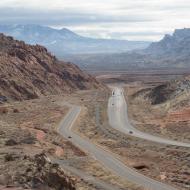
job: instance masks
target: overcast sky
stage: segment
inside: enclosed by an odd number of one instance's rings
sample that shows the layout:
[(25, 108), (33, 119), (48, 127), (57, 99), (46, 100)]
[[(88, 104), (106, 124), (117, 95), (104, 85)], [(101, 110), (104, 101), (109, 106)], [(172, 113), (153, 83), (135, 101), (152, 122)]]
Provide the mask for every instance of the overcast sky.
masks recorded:
[(65, 27), (85, 36), (107, 38), (138, 40), (147, 40), (156, 41), (162, 38), (165, 33), (171, 33), (176, 28), (190, 27), (190, 0), (0, 0), (0, 24), (42, 24), (58, 28)]

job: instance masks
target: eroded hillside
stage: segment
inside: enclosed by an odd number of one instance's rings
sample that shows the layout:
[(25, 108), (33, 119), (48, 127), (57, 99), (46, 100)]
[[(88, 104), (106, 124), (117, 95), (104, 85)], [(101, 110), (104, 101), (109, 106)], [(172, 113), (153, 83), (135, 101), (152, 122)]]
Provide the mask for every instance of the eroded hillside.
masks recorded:
[(67, 63), (60, 61), (54, 56), (49, 53), (44, 47), (38, 45), (34, 46), (28, 45), (21, 41), (17, 41), (10, 37), (0, 34), (0, 95), (1, 101), (5, 101), (7, 99), (13, 99), (18, 100), (36, 98), (43, 95), (59, 94), (64, 92), (67, 93), (77, 89), (84, 89), (97, 88), (100, 84), (93, 78), (87, 74), (83, 73), (78, 67), (73, 64)]
[[(190, 77), (188, 76), (186, 77), (181, 79), (175, 80), (170, 81), (157, 86), (152, 88), (143, 89), (139, 91), (132, 96), (135, 98), (142, 97), (153, 105), (166, 104), (171, 104), (166, 108), (171, 109), (172, 109), (177, 106), (182, 107), (183, 106), (184, 106), (183, 102), (185, 101), (187, 102), (189, 101), (190, 87)], [(182, 105), (180, 106), (180, 102)]]

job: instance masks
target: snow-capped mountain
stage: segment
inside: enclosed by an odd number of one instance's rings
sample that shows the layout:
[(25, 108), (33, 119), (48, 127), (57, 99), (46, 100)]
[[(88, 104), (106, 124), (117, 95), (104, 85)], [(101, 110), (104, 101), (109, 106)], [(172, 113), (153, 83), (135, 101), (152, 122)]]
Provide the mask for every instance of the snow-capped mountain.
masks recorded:
[(75, 54), (98, 53), (104, 53), (123, 52), (132, 50), (137, 49), (143, 49), (147, 47), (150, 43), (149, 42), (137, 41), (116, 40), (98, 39), (89, 38), (81, 36), (65, 28), (61, 29), (56, 29), (45, 26), (35, 25), (0, 25), (0, 33), (4, 33), (4, 34), (12, 36), (18, 40), (22, 40), (30, 44), (40, 44), (45, 46), (51, 51), (58, 56), (61, 56), (65, 54)]

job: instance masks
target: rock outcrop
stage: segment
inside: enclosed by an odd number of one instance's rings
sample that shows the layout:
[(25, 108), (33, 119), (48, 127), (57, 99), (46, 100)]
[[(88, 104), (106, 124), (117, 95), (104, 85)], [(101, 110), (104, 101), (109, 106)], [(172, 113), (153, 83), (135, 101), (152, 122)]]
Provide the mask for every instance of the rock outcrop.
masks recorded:
[(180, 79), (174, 80), (169, 81), (162, 84), (154, 87), (152, 88), (143, 89), (139, 91), (133, 95), (134, 98), (138, 98), (140, 97), (147, 100), (153, 105), (157, 105), (165, 103), (168, 103), (168, 108), (173, 108), (177, 106), (181, 107), (185, 107), (184, 103), (185, 101), (187, 106), (190, 102), (189, 96), (190, 92), (190, 76), (187, 76)]
[[(20, 157), (17, 155), (9, 153), (5, 155), (5, 162), (4, 167), (10, 168), (9, 169), (9, 174), (5, 169), (4, 173), (0, 175), (0, 184), (4, 186), (3, 189), (7, 186), (10, 187), (20, 187), (24, 189), (35, 189), (54, 190), (58, 190), (62, 189), (69, 190), (75, 190), (75, 180), (65, 174), (63, 170), (56, 164), (53, 164), (47, 161), (48, 160), (45, 154), (41, 153), (36, 155), (32, 157), (26, 156)], [(14, 162), (16, 164), (13, 166)]]

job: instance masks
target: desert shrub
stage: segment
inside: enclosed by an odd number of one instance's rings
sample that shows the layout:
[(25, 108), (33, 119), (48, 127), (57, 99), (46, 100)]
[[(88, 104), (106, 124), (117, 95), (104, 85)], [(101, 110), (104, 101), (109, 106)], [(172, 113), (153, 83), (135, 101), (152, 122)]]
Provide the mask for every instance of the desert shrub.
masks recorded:
[(8, 108), (6, 107), (0, 107), (0, 114), (7, 114), (8, 112)]
[(17, 109), (13, 109), (14, 114), (15, 113), (19, 113), (19, 110)]

